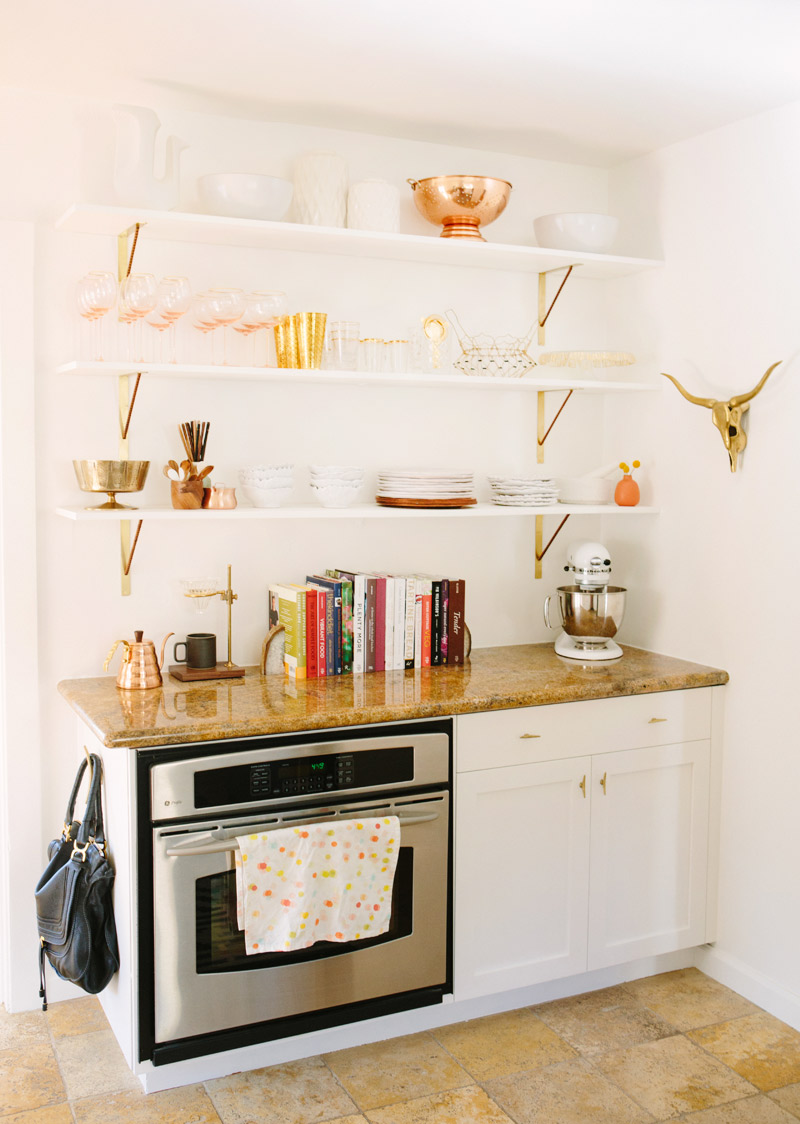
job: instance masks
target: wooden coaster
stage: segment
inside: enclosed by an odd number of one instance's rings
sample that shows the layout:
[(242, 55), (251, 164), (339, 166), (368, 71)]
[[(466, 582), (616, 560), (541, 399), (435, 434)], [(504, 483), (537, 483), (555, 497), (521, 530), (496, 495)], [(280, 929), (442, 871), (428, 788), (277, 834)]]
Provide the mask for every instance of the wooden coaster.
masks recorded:
[(193, 682), (218, 679), (239, 678), (245, 676), (245, 667), (234, 666), (229, 668), (223, 663), (217, 663), (215, 668), (196, 669), (183, 665), (170, 665), (168, 669), (170, 676), (182, 682)]

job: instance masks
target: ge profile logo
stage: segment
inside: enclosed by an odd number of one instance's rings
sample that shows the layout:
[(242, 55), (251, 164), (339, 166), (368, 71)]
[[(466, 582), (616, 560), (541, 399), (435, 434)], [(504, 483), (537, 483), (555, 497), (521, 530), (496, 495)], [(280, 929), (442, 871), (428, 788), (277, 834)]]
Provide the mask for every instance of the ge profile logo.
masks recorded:
[(164, 806), (168, 807), (172, 805), (179, 805), (184, 802), (181, 800), (164, 800)]

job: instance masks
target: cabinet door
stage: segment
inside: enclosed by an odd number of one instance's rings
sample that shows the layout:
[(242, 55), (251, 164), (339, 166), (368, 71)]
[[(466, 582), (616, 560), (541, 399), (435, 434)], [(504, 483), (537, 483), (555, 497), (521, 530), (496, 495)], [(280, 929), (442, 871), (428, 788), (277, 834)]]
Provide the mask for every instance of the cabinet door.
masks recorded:
[(710, 742), (693, 742), (599, 755), (592, 759), (592, 812), (588, 967), (592, 969), (700, 944), (705, 940), (705, 905), (707, 878)]
[(590, 821), (588, 792), (590, 761), (589, 757), (465, 773), (457, 778), (455, 865), (455, 995), (457, 999), (498, 992), (586, 970), (589, 831)]

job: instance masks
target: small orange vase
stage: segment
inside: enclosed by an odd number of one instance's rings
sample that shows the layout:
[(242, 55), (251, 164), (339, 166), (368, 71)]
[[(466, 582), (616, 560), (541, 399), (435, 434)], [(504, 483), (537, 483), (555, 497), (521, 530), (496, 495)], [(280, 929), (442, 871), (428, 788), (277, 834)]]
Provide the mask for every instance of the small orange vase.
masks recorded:
[(619, 506), (635, 506), (639, 503), (640, 497), (640, 490), (637, 483), (630, 474), (625, 474), (616, 486), (614, 495), (615, 503)]

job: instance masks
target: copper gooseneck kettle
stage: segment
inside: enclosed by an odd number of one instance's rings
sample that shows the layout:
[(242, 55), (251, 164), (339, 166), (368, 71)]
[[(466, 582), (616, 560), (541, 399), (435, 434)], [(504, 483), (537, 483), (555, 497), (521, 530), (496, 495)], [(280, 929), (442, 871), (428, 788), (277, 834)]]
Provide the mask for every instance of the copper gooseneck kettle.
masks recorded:
[(153, 640), (143, 639), (143, 631), (135, 631), (133, 643), (127, 640), (117, 640), (109, 652), (103, 665), (103, 670), (107, 671), (114, 653), (120, 642), (125, 648), (125, 653), (119, 669), (116, 682), (118, 687), (127, 690), (138, 690), (155, 688), (162, 684), (161, 669), (163, 665), (166, 642), (175, 633), (169, 632), (162, 642), (160, 655), (158, 658)]

